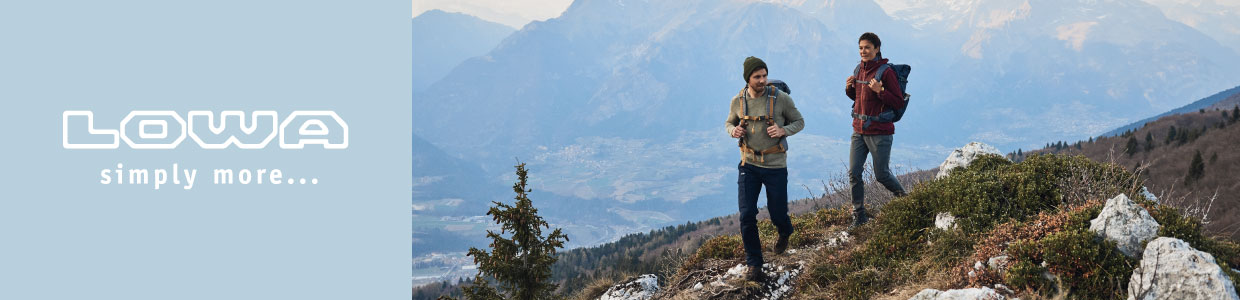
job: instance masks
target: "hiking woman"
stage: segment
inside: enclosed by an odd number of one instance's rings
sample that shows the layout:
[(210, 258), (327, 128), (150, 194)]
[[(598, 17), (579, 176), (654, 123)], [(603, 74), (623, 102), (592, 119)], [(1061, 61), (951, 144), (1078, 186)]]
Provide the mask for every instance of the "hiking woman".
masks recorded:
[(905, 190), (890, 171), (889, 163), (895, 128), (893, 123), (872, 120), (887, 108), (903, 108), (903, 94), (895, 71), (891, 68), (882, 68), (881, 80), (874, 80), (880, 67), (887, 64), (888, 60), (883, 58), (881, 52), (881, 41), (877, 35), (867, 31), (859, 37), (858, 47), (861, 60), (855, 73), (847, 78), (845, 90), (847, 96), (853, 100), (852, 121), (853, 132), (851, 139), (849, 166), (849, 174), (854, 218), (853, 227), (861, 225), (868, 221), (864, 206), (864, 182), (862, 175), (867, 155), (873, 155), (873, 172), (878, 182), (898, 197), (906, 195)]

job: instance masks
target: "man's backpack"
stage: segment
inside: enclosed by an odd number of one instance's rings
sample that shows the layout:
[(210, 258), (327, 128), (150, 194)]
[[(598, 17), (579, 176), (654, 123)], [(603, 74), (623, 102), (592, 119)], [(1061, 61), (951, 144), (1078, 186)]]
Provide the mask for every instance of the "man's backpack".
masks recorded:
[(767, 85), (770, 86), (774, 86), (782, 91), (786, 94), (791, 94), (791, 93), (790, 89), (786, 83), (780, 80), (770, 80)]
[[(746, 87), (740, 91), (742, 110), (743, 115), (738, 126), (745, 126), (748, 121), (764, 122), (769, 126), (774, 124), (773, 111), (777, 97), (777, 92), (773, 89), (778, 89), (786, 94), (790, 94), (790, 89), (787, 84), (779, 80), (771, 80), (765, 88), (764, 94), (767, 94), (768, 102), (767, 115), (759, 116), (749, 116), (748, 111)], [(764, 162), (764, 156), (767, 154), (781, 153), (785, 152), (789, 149), (786, 136), (780, 138), (780, 142), (774, 146), (767, 149), (760, 150), (749, 147), (744, 141), (744, 137), (738, 139), (738, 145), (742, 153), (751, 153), (759, 157), (760, 161)]]
[[(889, 64), (880, 65), (876, 71), (874, 80), (880, 80), (887, 69), (890, 68), (894, 70), (897, 76), (899, 84), (903, 93), (903, 107), (898, 109), (890, 108), (886, 109), (877, 116), (864, 115), (853, 113), (853, 117), (865, 121), (863, 128), (867, 127), (872, 122), (897, 122), (901, 120), (909, 104), (910, 96), (907, 92), (907, 78), (911, 70), (911, 66), (904, 64)], [(860, 69), (861, 65), (859, 63), (854, 70), (854, 76), (859, 76)], [(857, 78), (856, 83), (869, 84), (869, 80), (864, 81)]]

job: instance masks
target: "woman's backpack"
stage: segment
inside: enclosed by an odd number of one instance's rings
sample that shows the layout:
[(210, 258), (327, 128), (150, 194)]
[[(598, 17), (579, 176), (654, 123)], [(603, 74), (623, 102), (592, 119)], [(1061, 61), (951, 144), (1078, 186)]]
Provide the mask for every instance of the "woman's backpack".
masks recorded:
[[(853, 113), (854, 118), (866, 121), (865, 127), (868, 127), (870, 121), (877, 122), (897, 122), (901, 120), (909, 104), (910, 96), (907, 92), (907, 78), (911, 70), (911, 66), (904, 64), (889, 64), (880, 65), (876, 71), (874, 80), (880, 80), (885, 71), (890, 68), (895, 71), (900, 86), (903, 93), (904, 106), (898, 109), (892, 108), (885, 109), (883, 112), (876, 116), (870, 116)], [(854, 76), (859, 76), (860, 69), (861, 65), (859, 63), (854, 70)], [(869, 84), (869, 80), (862, 81), (858, 79), (856, 83)]]

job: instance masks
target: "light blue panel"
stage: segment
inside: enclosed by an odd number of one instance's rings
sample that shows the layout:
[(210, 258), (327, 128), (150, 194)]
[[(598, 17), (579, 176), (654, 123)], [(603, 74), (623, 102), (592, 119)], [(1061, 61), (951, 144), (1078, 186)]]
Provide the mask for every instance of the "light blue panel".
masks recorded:
[[(300, 1), (8, 1), (0, 5), (0, 134), (0, 299), (406, 299), (409, 295), (411, 143), (411, 38), (408, 2)], [(62, 113), (67, 110), (92, 110), (96, 129), (117, 129), (125, 115), (134, 110), (170, 110), (187, 119), (190, 110), (276, 111), (281, 121), (295, 110), (335, 111), (349, 127), (348, 149), (333, 150), (312, 144), (301, 150), (281, 149), (275, 139), (265, 149), (204, 150), (188, 137), (172, 150), (132, 150), (123, 142), (116, 150), (74, 150), (62, 148)], [(126, 168), (198, 170), (193, 189), (169, 183), (156, 190), (152, 184), (101, 184), (101, 170)], [(306, 179), (308, 184), (252, 184), (213, 185), (212, 169), (280, 169), (284, 179)]]

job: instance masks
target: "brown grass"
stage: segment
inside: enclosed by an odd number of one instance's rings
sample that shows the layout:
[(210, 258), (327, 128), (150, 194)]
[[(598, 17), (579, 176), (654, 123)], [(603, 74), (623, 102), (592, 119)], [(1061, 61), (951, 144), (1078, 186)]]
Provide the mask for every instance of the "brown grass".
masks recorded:
[(573, 294), (570, 299), (579, 300), (584, 300), (597, 299), (611, 287), (618, 282), (611, 277), (604, 276), (596, 279), (588, 284), (586, 288)]

